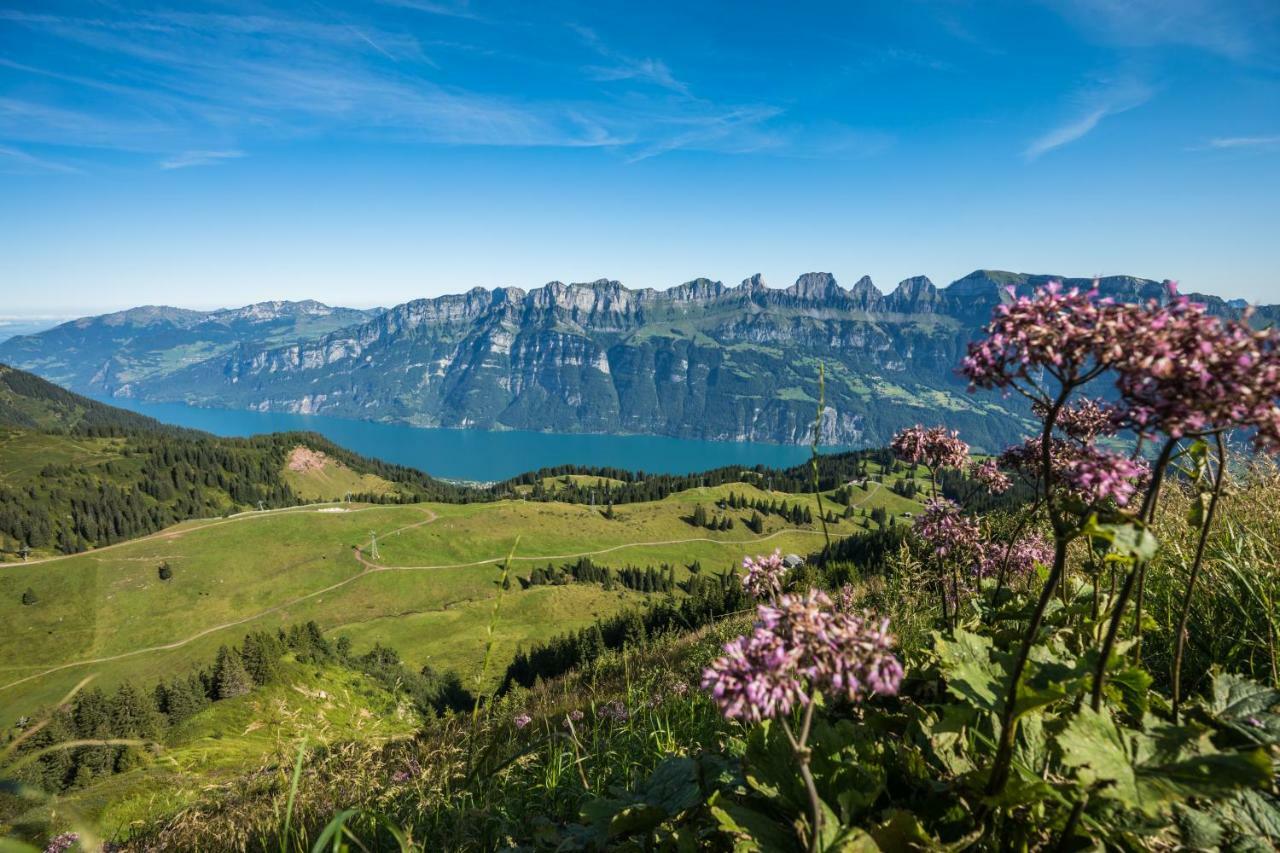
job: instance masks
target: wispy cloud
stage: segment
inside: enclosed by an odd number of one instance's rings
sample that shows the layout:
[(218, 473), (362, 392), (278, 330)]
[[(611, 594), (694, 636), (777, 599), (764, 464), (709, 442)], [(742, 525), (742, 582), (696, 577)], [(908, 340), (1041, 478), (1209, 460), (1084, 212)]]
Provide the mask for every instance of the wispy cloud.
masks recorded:
[(684, 95), (689, 95), (689, 86), (676, 78), (663, 60), (650, 57), (632, 57), (607, 45), (592, 28), (571, 23), (570, 28), (581, 38), (584, 43), (601, 57), (608, 61), (608, 65), (590, 65), (585, 69), (598, 81), (639, 80)]
[(1261, 148), (1280, 147), (1280, 134), (1271, 136), (1222, 137), (1209, 140), (1208, 147), (1218, 149)]
[(163, 170), (173, 170), (199, 166), (214, 165), (233, 159), (237, 159), (246, 155), (241, 150), (190, 150), (161, 161), (158, 166)]
[(1268, 57), (1280, 32), (1280, 7), (1272, 0), (1107, 0), (1048, 0), (1068, 19), (1107, 42), (1128, 46), (1151, 46), (1168, 45), (1193, 47), (1241, 61), (1259, 59), (1273, 63), (1274, 57)]
[(1126, 112), (1144, 104), (1152, 97), (1152, 90), (1143, 83), (1131, 80), (1122, 80), (1099, 88), (1086, 91), (1075, 97), (1076, 113), (1073, 117), (1054, 127), (1032, 140), (1023, 151), (1024, 159), (1035, 160), (1049, 152), (1082, 139), (1094, 130), (1106, 118)]
[[(164, 170), (219, 163), (266, 143), (316, 137), (462, 146), (606, 148), (634, 161), (677, 150), (817, 156), (824, 150), (859, 151), (875, 147), (861, 131), (839, 126), (819, 136), (804, 133), (802, 118), (775, 104), (699, 94), (660, 57), (610, 44), (590, 27), (553, 22), (536, 47), (492, 34), (500, 27), (486, 27), (483, 73), (467, 77), (471, 57), (461, 58), (450, 28), (471, 27), (470, 22), (435, 21), (428, 45), (450, 50), (448, 68), (440, 69), (414, 33), (400, 30), (392, 15), (373, 20), (326, 9), (302, 20), (280, 14), (234, 15), (177, 11), (121, 12), (105, 18), (0, 11), (0, 19), (27, 31), (40, 50), (0, 60), (0, 66), (42, 84), (12, 88), (22, 96), (0, 96), (0, 139), (21, 144), (97, 148), (140, 154)], [(401, 6), (450, 18), (473, 17), (465, 3), (384, 0), (384, 5)], [(571, 40), (588, 48), (588, 64), (565, 46)], [(494, 74), (495, 63), (511, 66)]]
[(467, 2), (434, 2), (434, 0), (378, 0), (385, 5), (399, 7), (434, 15), (475, 20), (481, 20), (480, 16), (472, 11)]
[(72, 166), (36, 156), (24, 151), (6, 146), (0, 146), (0, 170), (9, 172), (34, 173), (76, 173), (80, 170)]

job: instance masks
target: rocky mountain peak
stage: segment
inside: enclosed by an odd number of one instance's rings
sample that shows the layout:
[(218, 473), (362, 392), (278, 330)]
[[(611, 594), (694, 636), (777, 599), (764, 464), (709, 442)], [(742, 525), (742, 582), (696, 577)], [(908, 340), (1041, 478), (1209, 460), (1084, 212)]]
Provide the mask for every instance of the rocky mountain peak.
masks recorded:
[(824, 272), (810, 272), (800, 276), (792, 286), (786, 289), (785, 293), (802, 301), (817, 302), (831, 302), (837, 300), (843, 300), (845, 293), (832, 274)]
[(940, 300), (938, 289), (927, 276), (915, 276), (901, 281), (894, 290), (886, 299), (886, 305), (890, 311), (905, 313), (933, 313), (937, 311)]

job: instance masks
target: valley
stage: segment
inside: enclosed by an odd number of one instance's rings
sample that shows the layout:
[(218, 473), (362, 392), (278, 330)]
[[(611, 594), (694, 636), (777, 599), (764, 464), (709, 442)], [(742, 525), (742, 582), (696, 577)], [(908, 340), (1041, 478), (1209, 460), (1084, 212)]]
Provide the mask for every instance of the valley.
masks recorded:
[[(484, 652), (484, 630), (502, 561), (512, 550), (512, 574), (527, 578), (532, 567), (573, 562), (584, 556), (606, 567), (673, 565), (679, 581), (696, 560), (710, 572), (733, 570), (744, 556), (774, 549), (803, 554), (822, 548), (820, 525), (793, 526), (777, 516), (767, 516), (762, 534), (752, 534), (741, 521), (729, 532), (694, 529), (686, 519), (699, 504), (711, 510), (730, 493), (816, 507), (812, 496), (771, 493), (743, 484), (685, 491), (659, 501), (619, 506), (613, 521), (586, 505), (516, 501), (464, 505), (425, 503), (401, 506), (312, 506), (181, 524), (146, 538), (73, 556), (5, 565), (0, 571), (0, 600), (11, 615), (0, 628), (0, 717), (11, 721), (55, 699), (89, 673), (106, 686), (127, 678), (146, 681), (210, 658), (220, 644), (237, 640), (245, 632), (314, 620), (326, 630), (349, 634), (360, 652), (379, 641), (394, 646), (410, 662), (474, 677)], [(498, 673), (517, 647), (644, 603), (644, 596), (622, 588), (609, 592), (588, 584), (519, 588), (508, 590), (497, 638)], [(874, 484), (855, 501), (859, 510), (880, 507), (897, 516), (920, 506)], [(860, 517), (830, 525), (833, 538), (862, 531)], [(172, 566), (173, 578), (162, 582), (156, 573), (161, 562)], [(380, 559), (369, 559), (370, 533), (377, 534)], [(27, 588), (36, 593), (35, 605), (17, 604)]]

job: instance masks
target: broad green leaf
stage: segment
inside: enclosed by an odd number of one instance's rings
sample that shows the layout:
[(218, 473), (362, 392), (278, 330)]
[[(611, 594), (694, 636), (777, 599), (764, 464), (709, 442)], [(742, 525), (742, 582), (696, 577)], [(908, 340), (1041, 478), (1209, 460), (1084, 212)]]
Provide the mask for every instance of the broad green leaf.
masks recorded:
[(1212, 693), (1208, 708), (1218, 718), (1229, 720), (1242, 720), (1257, 714), (1271, 711), (1280, 705), (1280, 692), (1269, 687), (1230, 673), (1222, 673), (1214, 676), (1212, 684)]
[(1154, 799), (1179, 799), (1193, 797), (1217, 797), (1226, 795), (1237, 789), (1258, 788), (1268, 785), (1272, 778), (1272, 764), (1265, 751), (1259, 748), (1237, 753), (1223, 753), (1202, 755), (1171, 763), (1151, 766), (1145, 765), (1138, 768), (1138, 781), (1144, 797), (1148, 802)]
[(1064, 765), (1075, 770), (1077, 779), (1087, 788), (1105, 790), (1108, 797), (1136, 806), (1140, 803), (1136, 777), (1123, 737), (1107, 711), (1095, 712), (1085, 705), (1071, 720), (1057, 739)]
[(614, 838), (631, 834), (636, 832), (652, 830), (661, 824), (667, 817), (667, 813), (662, 808), (646, 804), (636, 804), (625, 808), (615, 814), (609, 822), (608, 831), (609, 837)]
[(987, 637), (958, 629), (951, 641), (940, 634), (934, 634), (934, 649), (949, 692), (980, 709), (997, 714), (1002, 706), (1002, 690), (1006, 682), (1007, 676), (1003, 668), (991, 660), (992, 641)]
[(701, 793), (698, 783), (696, 761), (683, 755), (666, 759), (655, 768), (644, 790), (643, 797), (647, 804), (660, 808), (669, 816), (674, 816), (685, 810), (698, 804), (701, 799)]
[(870, 833), (880, 848), (886, 851), (917, 851), (938, 849), (940, 845), (928, 833), (915, 815), (907, 811), (897, 810), (884, 822), (870, 829)]
[(800, 849), (799, 839), (783, 825), (771, 818), (747, 806), (721, 797), (717, 794), (710, 799), (710, 808), (720, 830), (735, 837), (739, 843), (734, 845), (736, 850), (755, 851), (766, 853)]
[(1147, 561), (1153, 558), (1158, 548), (1158, 540), (1150, 531), (1131, 523), (1114, 524), (1110, 523), (1099, 523), (1096, 516), (1090, 517), (1082, 531), (1084, 535), (1109, 542), (1111, 546), (1111, 553), (1106, 556), (1109, 561), (1118, 557), (1127, 560)]

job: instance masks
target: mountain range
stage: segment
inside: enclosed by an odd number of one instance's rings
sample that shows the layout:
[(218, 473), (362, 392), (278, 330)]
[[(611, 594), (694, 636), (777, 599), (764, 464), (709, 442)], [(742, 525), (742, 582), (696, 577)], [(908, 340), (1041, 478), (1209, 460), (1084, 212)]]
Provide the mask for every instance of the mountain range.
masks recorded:
[[(939, 289), (924, 275), (906, 279), (886, 294), (865, 276), (846, 289), (830, 273), (806, 273), (785, 289), (769, 288), (758, 274), (735, 286), (700, 278), (666, 290), (631, 290), (612, 280), (523, 288), (484, 288), (372, 310), (337, 308), (314, 302), (273, 302), (211, 312), (152, 306), (66, 323), (43, 332), (0, 342), (0, 359), (85, 394), (219, 407), (329, 415), (427, 426), (650, 434), (693, 438), (803, 443), (810, 441), (817, 409), (819, 364), (825, 373), (820, 441), (828, 445), (882, 445), (897, 428), (919, 421), (948, 423), (978, 447), (992, 449), (1017, 439), (1026, 428), (1024, 413), (1016, 401), (968, 394), (955, 369), (965, 348), (1001, 301), (1054, 279), (1088, 288), (1093, 280), (980, 270)], [(1171, 284), (1130, 276), (1100, 278), (1101, 293), (1123, 300), (1169, 298)], [(1237, 313), (1243, 304), (1200, 295), (1214, 313)], [(1255, 315), (1264, 322), (1275, 319), (1280, 309), (1269, 305)]]

